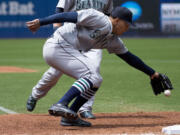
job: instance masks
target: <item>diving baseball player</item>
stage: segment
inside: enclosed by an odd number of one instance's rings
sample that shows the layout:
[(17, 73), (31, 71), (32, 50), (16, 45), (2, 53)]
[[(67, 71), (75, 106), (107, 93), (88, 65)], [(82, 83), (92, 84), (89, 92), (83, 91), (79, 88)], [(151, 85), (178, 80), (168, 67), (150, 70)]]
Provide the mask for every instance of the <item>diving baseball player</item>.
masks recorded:
[[(75, 12), (68, 12), (57, 14), (44, 18), (40, 19), (36, 19), (27, 23), (28, 28), (33, 32), (37, 31), (39, 28), (41, 26), (53, 23), (61, 22), (70, 22), (59, 28), (54, 32), (53, 37), (49, 38), (46, 42), (43, 49), (43, 56), (46, 62), (51, 66), (67, 75), (77, 79), (72, 85), (72, 86), (67, 92), (60, 100), (61, 101), (53, 105), (49, 110), (49, 114), (56, 116), (62, 116), (61, 125), (66, 126), (91, 126), (91, 123), (83, 120), (78, 117), (77, 113), (81, 106), (86, 102), (93, 96), (94, 96), (101, 84), (102, 80), (101, 76), (94, 67), (94, 63), (87, 57), (82, 54), (81, 51), (88, 51), (93, 48), (96, 49), (107, 49), (109, 53), (113, 53), (125, 61), (130, 65), (135, 68), (143, 72), (148, 75), (152, 79), (159, 78), (160, 74), (153, 69), (147, 65), (139, 58), (133, 54), (128, 50), (118, 36), (121, 35), (128, 30), (130, 24), (132, 24), (132, 12), (128, 9), (124, 7), (116, 7), (112, 12), (109, 17), (100, 12), (93, 9), (82, 10)], [(159, 94), (164, 91), (161, 88), (157, 90), (157, 88), (154, 90)], [(68, 105), (74, 98), (75, 100), (69, 108)]]
[[(27, 110), (29, 111), (33, 111), (36, 105), (36, 102), (41, 98), (45, 96), (48, 92), (57, 82), (63, 74), (62, 72), (52, 67), (50, 67), (44, 74), (37, 84), (33, 87), (32, 93), (29, 97), (28, 101), (27, 102)], [(66, 12), (73, 11), (77, 11), (82, 9), (86, 9), (93, 8), (105, 13), (105, 14), (110, 15), (111, 12), (113, 8), (113, 0), (59, 0), (59, 1), (56, 8), (56, 13)], [(97, 72), (100, 72), (100, 65), (102, 57), (102, 50), (98, 49), (91, 49), (91, 50), (87, 52), (83, 52), (82, 50), (83, 55), (84, 55), (90, 59), (94, 64), (94, 66)], [(81, 117), (84, 118), (95, 118), (95, 117), (92, 113), (92, 106), (94, 102), (94, 96), (87, 101), (80, 109), (79, 112)], [(59, 23), (53, 25), (56, 27), (62, 26)]]

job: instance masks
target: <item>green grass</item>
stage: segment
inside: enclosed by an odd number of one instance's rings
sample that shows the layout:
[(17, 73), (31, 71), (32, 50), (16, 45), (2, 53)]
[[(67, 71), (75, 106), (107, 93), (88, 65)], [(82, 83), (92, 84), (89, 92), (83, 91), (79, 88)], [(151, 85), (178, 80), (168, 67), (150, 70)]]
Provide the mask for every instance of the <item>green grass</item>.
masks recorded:
[[(95, 103), (93, 107), (93, 112), (124, 112), (153, 111), (180, 111), (180, 94), (179, 90), (180, 86), (179, 79), (180, 81), (180, 39), (151, 38), (145, 39), (133, 39), (125, 38), (123, 40), (129, 50), (144, 60), (149, 65), (158, 71), (167, 74), (171, 79), (175, 89), (172, 92), (172, 96), (167, 98), (163, 94), (158, 96), (154, 96), (149, 83), (149, 77), (133, 68), (128, 65), (113, 54), (109, 55), (105, 49), (101, 66), (101, 73), (104, 79), (101, 87), (96, 95)], [(19, 40), (7, 39), (0, 39), (0, 66), (16, 66), (38, 70), (38, 73), (0, 73), (0, 106), (7, 108), (20, 113), (27, 113), (25, 105), (32, 88), (41, 77), (43, 73), (48, 69), (48, 65), (44, 61), (42, 57), (42, 49), (45, 39), (23, 39)], [(33, 113), (47, 113), (47, 109), (61, 97), (68, 89), (72, 84), (74, 80), (64, 75), (55, 87), (49, 92), (47, 96), (39, 101), (35, 110)], [(5, 114), (1, 110), (0, 114)]]

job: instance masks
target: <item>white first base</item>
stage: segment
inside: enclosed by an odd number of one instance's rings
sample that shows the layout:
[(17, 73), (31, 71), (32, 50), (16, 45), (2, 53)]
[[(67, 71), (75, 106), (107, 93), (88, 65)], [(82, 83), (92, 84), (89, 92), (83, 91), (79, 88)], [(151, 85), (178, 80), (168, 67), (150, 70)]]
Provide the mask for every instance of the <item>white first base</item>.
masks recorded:
[(180, 125), (172, 125), (174, 126), (170, 126), (162, 128), (162, 133), (169, 135), (180, 135)]

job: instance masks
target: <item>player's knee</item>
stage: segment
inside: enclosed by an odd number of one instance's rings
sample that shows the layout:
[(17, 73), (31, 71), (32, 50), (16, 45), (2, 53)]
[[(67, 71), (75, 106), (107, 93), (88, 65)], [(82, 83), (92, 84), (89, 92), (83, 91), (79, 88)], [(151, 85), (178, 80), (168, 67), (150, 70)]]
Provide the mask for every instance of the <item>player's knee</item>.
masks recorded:
[(104, 79), (100, 76), (102, 75), (100, 75), (93, 76), (93, 80), (92, 78), (93, 82), (93, 87), (95, 88), (99, 88), (100, 87), (103, 80)]
[(38, 83), (41, 89), (45, 89), (49, 87), (49, 88), (54, 86), (57, 82), (58, 80), (62, 75), (62, 73), (60, 71), (53, 68), (50, 68), (50, 69), (46, 71), (43, 75), (41, 79)]
[(80, 76), (81, 78), (85, 78), (89, 79), (89, 81), (93, 84), (92, 88), (99, 88), (103, 80), (100, 74), (98, 73), (100, 72), (93, 71), (92, 72), (88, 72)]

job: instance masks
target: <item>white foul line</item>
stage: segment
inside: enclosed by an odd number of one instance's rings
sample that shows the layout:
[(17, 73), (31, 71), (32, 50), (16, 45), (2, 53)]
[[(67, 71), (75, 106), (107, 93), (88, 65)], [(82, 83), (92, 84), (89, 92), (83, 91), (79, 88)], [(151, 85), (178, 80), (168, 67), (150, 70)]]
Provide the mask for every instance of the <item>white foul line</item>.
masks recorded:
[(0, 105), (0, 110), (6, 113), (11, 114), (18, 114), (18, 113), (11, 110), (5, 108), (1, 106)]

